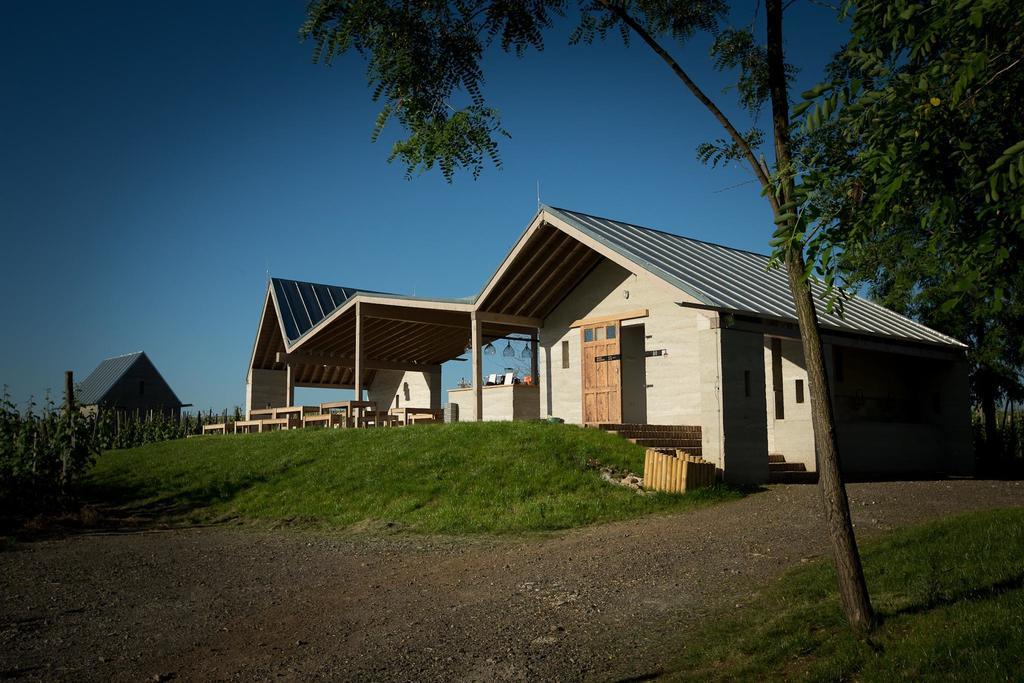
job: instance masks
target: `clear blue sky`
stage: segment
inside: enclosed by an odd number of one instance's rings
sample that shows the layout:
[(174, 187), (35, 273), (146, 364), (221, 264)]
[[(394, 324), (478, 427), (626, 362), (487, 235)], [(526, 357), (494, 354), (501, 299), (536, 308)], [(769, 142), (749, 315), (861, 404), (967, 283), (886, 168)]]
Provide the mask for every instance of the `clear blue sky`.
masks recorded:
[[(617, 37), (590, 47), (568, 47), (569, 20), (548, 35), (547, 51), (520, 59), (498, 52), (488, 57), (486, 93), (514, 137), (502, 145), (503, 170), (488, 168), (476, 182), (466, 173), (447, 185), (437, 172), (406, 181), (404, 167), (387, 163), (388, 141), (369, 142), (376, 106), (371, 102), (360, 57), (351, 54), (330, 68), (311, 64), (311, 46), (297, 40), (305, 2), (186, 1), (175, 3), (4, 3), (0, 20), (3, 105), (0, 109), (0, 263), (6, 288), (0, 340), (0, 379), (18, 402), (61, 387), (65, 368), (82, 380), (104, 357), (145, 349), (183, 401), (214, 410), (243, 403), (245, 374), (265, 290), (266, 268), (277, 276), (417, 295), (466, 296), (477, 292), (536, 211), (536, 181), (540, 180), (543, 202), (764, 252), (772, 224), (767, 209), (753, 184), (727, 189), (752, 177), (740, 167), (710, 170), (695, 160), (696, 144), (722, 135), (715, 122), (642, 44), (624, 48)], [(788, 58), (801, 68), (795, 91), (811, 86), (846, 33), (829, 10), (799, 0), (786, 12)], [(750, 124), (723, 89), (730, 79), (710, 69), (705, 38), (673, 50), (695, 78), (743, 128)], [(736, 4), (735, 22), (749, 23), (755, 1)], [(445, 369), (445, 385), (454, 384), (461, 372)]]

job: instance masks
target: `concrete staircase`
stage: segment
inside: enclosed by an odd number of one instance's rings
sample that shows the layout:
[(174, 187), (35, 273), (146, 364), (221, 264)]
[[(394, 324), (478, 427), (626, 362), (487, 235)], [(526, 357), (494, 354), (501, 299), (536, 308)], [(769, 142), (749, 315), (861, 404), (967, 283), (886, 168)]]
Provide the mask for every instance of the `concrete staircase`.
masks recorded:
[(642, 447), (672, 454), (677, 448), (697, 457), (702, 456), (702, 439), (700, 426), (665, 425), (637, 424), (606, 423), (599, 425), (600, 429), (617, 434)]
[(817, 473), (807, 471), (804, 463), (795, 463), (787, 462), (783, 454), (774, 453), (769, 455), (769, 483), (816, 483), (817, 479)]

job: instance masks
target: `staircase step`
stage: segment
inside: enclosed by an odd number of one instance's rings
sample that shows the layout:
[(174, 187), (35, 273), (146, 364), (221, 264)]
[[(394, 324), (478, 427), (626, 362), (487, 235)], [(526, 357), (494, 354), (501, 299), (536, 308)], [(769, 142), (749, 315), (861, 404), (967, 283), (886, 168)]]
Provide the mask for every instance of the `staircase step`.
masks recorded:
[(650, 448), (673, 448), (690, 449), (695, 448), (700, 449), (702, 445), (701, 440), (697, 439), (669, 437), (644, 437), (642, 438), (629, 438), (628, 440), (633, 443)]
[(768, 459), (769, 463), (782, 463), (786, 462), (784, 455), (780, 454), (769, 454)]
[(806, 471), (806, 466), (802, 463), (776, 462), (769, 462), (769, 472), (802, 472)]
[(676, 425), (658, 425), (638, 424), (604, 423), (597, 426), (602, 430), (614, 432), (624, 436), (655, 434), (683, 434), (699, 438), (701, 433), (701, 428), (698, 426)]

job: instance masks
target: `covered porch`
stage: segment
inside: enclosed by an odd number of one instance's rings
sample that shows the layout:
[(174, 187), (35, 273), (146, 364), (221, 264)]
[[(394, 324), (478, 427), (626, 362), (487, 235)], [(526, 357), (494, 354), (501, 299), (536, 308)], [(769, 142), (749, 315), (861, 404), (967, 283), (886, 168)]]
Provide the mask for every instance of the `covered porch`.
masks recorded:
[[(295, 407), (295, 388), (337, 389), (353, 391), (354, 400), (367, 402), (362, 412), (396, 415), (401, 423), (412, 422), (420, 412), (440, 411), (442, 404), (442, 364), (451, 361), (466, 363), (472, 387), (459, 393), (470, 399), (459, 398), (462, 420), (491, 420), (512, 419), (506, 410), (485, 399), (482, 347), (509, 338), (527, 342), (531, 350), (531, 376), (537, 377), (538, 318), (475, 311), (472, 301), (413, 298), (287, 280), (273, 279), (268, 289), (247, 378), (246, 416), (249, 420), (267, 410)], [(519, 395), (537, 391), (536, 386), (516, 385), (504, 388)], [(539, 407), (530, 414), (517, 413), (516, 420), (539, 417)], [(381, 418), (376, 424), (391, 422)]]

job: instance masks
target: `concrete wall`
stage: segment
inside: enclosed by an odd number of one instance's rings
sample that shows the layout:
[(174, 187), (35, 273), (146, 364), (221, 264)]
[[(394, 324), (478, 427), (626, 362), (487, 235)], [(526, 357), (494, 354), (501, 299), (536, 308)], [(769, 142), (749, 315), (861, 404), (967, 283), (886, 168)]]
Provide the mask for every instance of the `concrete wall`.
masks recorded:
[[(519, 384), (517, 385), (506, 385), (484, 386), (482, 392), (484, 421), (516, 421), (537, 419), (540, 414), (540, 389), (536, 386)], [(475, 421), (475, 404), (472, 387), (462, 389), (450, 389), (448, 393), (448, 402), (459, 405), (459, 420), (463, 422)]]
[(768, 440), (765, 416), (766, 412), (765, 381), (764, 343), (762, 334), (726, 329), (720, 331), (721, 355), (722, 436), (725, 480), (739, 484), (762, 483), (768, 481)]
[(283, 370), (250, 369), (246, 387), (246, 417), (248, 417), (251, 410), (269, 407), (277, 407), (284, 406), (288, 403), (289, 395), (287, 372)]
[[(545, 320), (540, 332), (539, 376), (541, 415), (560, 417), (570, 423), (582, 423), (582, 387), (580, 330), (569, 326), (576, 320), (645, 308), (649, 311), (648, 317), (625, 321), (623, 326), (643, 325), (645, 351), (664, 349), (667, 355), (647, 357), (644, 364), (644, 397), (630, 395), (631, 410), (644, 403), (647, 423), (700, 425), (702, 417), (701, 358), (697, 335), (701, 328), (707, 329), (714, 313), (678, 306), (676, 302), (687, 301), (689, 297), (661, 280), (644, 273), (634, 274), (607, 259), (596, 267)], [(562, 341), (568, 342), (569, 368), (562, 368)], [(636, 382), (623, 376), (624, 389), (636, 390)]]
[[(772, 337), (763, 337), (763, 364), (765, 375), (764, 383), (767, 421), (768, 447), (770, 453), (782, 453), (788, 462), (803, 463), (809, 471), (816, 471), (815, 449), (811, 419), (810, 398), (801, 341), (793, 339), (780, 339), (783, 409), (783, 418), (778, 420), (772, 376)], [(797, 380), (803, 381), (804, 395), (802, 404), (797, 402)]]
[(436, 372), (409, 372), (397, 370), (376, 370), (372, 384), (367, 389), (368, 400), (376, 401), (379, 410), (386, 410), (397, 407), (441, 408), (441, 376), (439, 368)]
[[(837, 436), (843, 472), (855, 476), (909, 475), (938, 473), (964, 475), (974, 472), (966, 362), (915, 353), (914, 348), (896, 347), (886, 350), (861, 343), (852, 345), (831, 341), (824, 348), (837, 425)], [(771, 374), (772, 361), (771, 338), (765, 338), (763, 348), (765, 375), (764, 394), (767, 418), (766, 422), (769, 452), (783, 454), (788, 462), (802, 462), (810, 472), (817, 469), (804, 357), (799, 340), (781, 339), (784, 418), (776, 417)], [(804, 403), (796, 403), (796, 380), (804, 380)]]

